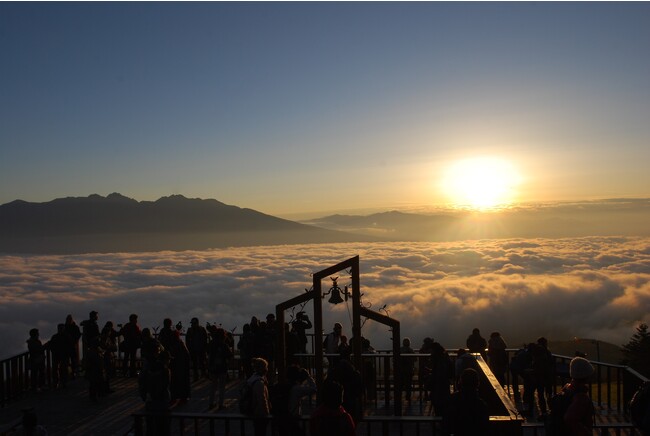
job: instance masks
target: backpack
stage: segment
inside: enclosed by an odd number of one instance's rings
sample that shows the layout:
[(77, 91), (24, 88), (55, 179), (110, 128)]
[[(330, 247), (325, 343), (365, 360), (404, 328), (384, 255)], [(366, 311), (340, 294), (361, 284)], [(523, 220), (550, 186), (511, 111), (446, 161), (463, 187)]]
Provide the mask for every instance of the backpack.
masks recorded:
[(148, 395), (151, 400), (157, 400), (164, 397), (165, 392), (162, 384), (161, 383), (161, 377), (164, 377), (163, 368), (158, 368), (153, 370), (149, 368), (145, 368), (138, 374), (138, 392), (142, 400), (146, 402), (148, 398)]
[(650, 433), (650, 381), (645, 381), (636, 391), (631, 400), (629, 406), (632, 423), (641, 430), (646, 433)]
[(209, 346), (208, 361), (208, 367), (209, 371), (213, 373), (220, 374), (226, 373), (228, 368), (227, 365), (228, 360), (232, 357), (232, 353), (229, 346), (224, 343), (211, 342)]
[[(561, 391), (552, 396), (549, 404), (550, 412), (545, 421), (545, 434), (550, 436), (561, 435), (570, 436), (569, 430), (564, 422), (565, 415), (574, 399), (574, 395), (580, 393), (588, 393), (588, 387), (582, 387), (578, 389), (569, 389), (567, 384)], [(591, 421), (595, 420), (593, 406), (591, 409)]]
[(252, 415), (254, 411), (254, 402), (253, 385), (260, 380), (256, 380), (252, 383), (245, 382), (240, 389), (240, 396), (239, 405), (240, 413), (248, 415)]
[(525, 349), (519, 349), (516, 353), (511, 360), (510, 366), (511, 370), (513, 370), (521, 374), (527, 368), (531, 365), (532, 360), (529, 352)]
[(564, 422), (564, 417), (573, 399), (575, 392), (564, 388), (560, 391), (552, 396), (549, 404), (550, 412), (545, 422), (545, 433), (550, 436), (561, 435), (569, 435), (568, 430)]
[(275, 416), (286, 416), (290, 414), (289, 407), (289, 402), (291, 391), (293, 385), (288, 382), (281, 382), (272, 386), (269, 393), (271, 408), (271, 413)]

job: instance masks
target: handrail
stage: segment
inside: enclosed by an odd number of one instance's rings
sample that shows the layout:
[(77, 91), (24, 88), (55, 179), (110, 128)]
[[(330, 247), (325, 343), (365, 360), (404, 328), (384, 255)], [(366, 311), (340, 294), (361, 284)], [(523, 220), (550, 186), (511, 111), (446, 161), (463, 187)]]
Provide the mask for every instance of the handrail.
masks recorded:
[[(399, 427), (401, 432), (402, 427), (415, 426), (416, 434), (437, 434), (436, 430), (442, 429), (442, 418), (434, 416), (384, 416), (375, 415), (363, 417), (358, 426), (358, 434), (365, 434), (369, 436), (377, 434), (389, 434), (388, 431), (394, 426)], [(233, 430), (239, 428), (239, 435), (246, 434), (246, 423), (252, 421), (253, 416), (234, 413), (205, 413), (173, 412), (168, 415), (172, 423), (171, 427), (180, 429), (177, 434), (192, 433), (191, 429), (187, 431), (186, 426), (198, 428), (202, 422), (206, 422), (210, 429), (214, 430), (215, 422), (221, 422), (224, 427), (230, 430), (232, 435), (237, 433)], [(627, 430), (633, 435), (638, 432), (631, 423), (616, 423), (596, 423), (593, 428), (595, 434), (610, 434), (610, 431), (620, 435), (620, 430)], [(145, 434), (147, 417), (156, 417), (154, 413), (142, 411), (132, 414), (134, 425), (133, 429), (136, 436), (141, 436)], [(535, 436), (544, 434), (544, 425), (540, 423), (526, 423), (521, 426), (526, 429), (526, 433)], [(302, 414), (299, 419), (303, 428), (307, 428), (310, 417)], [(499, 425), (498, 419), (490, 417), (490, 426), (494, 428)], [(430, 432), (424, 431), (423, 427), (432, 428)], [(500, 428), (498, 434), (504, 434)]]
[[(171, 412), (165, 415), (170, 422), (170, 428), (179, 428), (181, 435), (185, 430), (187, 420), (197, 429), (200, 425), (200, 421), (208, 422), (211, 430), (214, 430), (214, 421), (222, 421), (227, 430), (233, 427), (230, 422), (235, 421), (234, 428), (240, 428), (240, 434), (246, 434), (245, 429), (246, 423), (253, 420), (254, 416), (237, 413), (218, 413)], [(442, 428), (442, 417), (436, 416), (389, 416), (374, 415), (361, 417), (357, 430), (365, 426), (366, 434), (371, 435), (379, 433), (371, 431), (378, 426), (383, 430), (379, 434), (385, 434), (390, 425), (394, 424), (399, 426), (412, 425), (416, 426), (418, 435), (422, 433), (422, 426), (431, 426), (431, 435)], [(135, 436), (144, 436), (146, 428), (146, 419), (160, 417), (160, 414), (144, 411), (131, 414), (134, 419), (134, 424), (133, 428)], [(499, 429), (497, 434), (504, 435), (502, 417), (490, 417), (490, 426)], [(302, 415), (298, 418), (303, 428), (307, 427), (310, 419), (310, 415)], [(272, 425), (273, 415), (268, 415)]]

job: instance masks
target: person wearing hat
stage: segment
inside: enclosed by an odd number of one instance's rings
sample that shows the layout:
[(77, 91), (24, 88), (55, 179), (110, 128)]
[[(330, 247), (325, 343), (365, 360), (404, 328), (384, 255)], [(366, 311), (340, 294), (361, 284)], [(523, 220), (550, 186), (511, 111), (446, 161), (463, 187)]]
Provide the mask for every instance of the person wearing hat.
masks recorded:
[(594, 368), (589, 361), (581, 357), (576, 357), (570, 361), (570, 373), (571, 381), (563, 389), (564, 392), (572, 397), (572, 398), (564, 416), (564, 422), (567, 433), (576, 436), (591, 435), (592, 433), (594, 410), (593, 403), (589, 396), (589, 391), (588, 380), (594, 372)]

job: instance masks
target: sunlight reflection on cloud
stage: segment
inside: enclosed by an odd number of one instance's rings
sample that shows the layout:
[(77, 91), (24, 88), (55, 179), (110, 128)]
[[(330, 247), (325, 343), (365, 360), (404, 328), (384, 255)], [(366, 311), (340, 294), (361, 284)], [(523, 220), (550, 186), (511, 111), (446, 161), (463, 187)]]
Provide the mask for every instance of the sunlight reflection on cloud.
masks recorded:
[[(275, 304), (299, 294), (311, 286), (310, 274), (359, 253), (361, 260), (361, 283), (364, 300), (376, 310), (386, 303), (391, 317), (402, 320), (402, 332), (418, 345), (424, 336), (434, 337), (448, 347), (462, 346), (473, 326), (485, 331), (499, 330), (512, 347), (542, 335), (552, 338), (593, 337), (622, 344), (633, 332), (635, 323), (643, 320), (650, 306), (650, 239), (595, 237), (551, 240), (487, 240), (450, 243), (391, 243), (303, 245), (241, 248), (202, 251), (54, 256), (0, 256), (0, 326), (6, 333), (0, 340), (0, 347), (6, 355), (22, 352), (29, 328), (38, 326), (45, 340), (55, 332), (55, 325), (71, 313), (79, 323), (92, 310), (98, 310), (101, 324), (109, 320), (119, 323), (127, 322), (129, 313), (139, 313), (141, 326), (159, 326), (165, 316), (188, 325), (191, 317), (198, 316), (202, 322), (215, 322), (239, 332), (252, 315), (262, 317), (275, 310)], [(327, 332), (334, 321), (343, 321), (350, 335), (349, 310), (343, 305), (326, 307), (324, 327)], [(384, 327), (368, 322), (363, 331), (378, 346), (387, 346), (389, 334)], [(341, 272), (340, 286), (348, 283), (345, 273)], [(323, 280), (323, 288), (330, 286), (329, 280)]]

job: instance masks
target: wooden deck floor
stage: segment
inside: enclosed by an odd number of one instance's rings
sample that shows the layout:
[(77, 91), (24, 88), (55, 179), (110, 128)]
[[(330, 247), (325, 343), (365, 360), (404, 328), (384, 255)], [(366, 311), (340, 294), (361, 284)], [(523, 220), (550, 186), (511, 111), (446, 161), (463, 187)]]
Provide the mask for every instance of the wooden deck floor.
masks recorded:
[[(114, 392), (95, 403), (90, 401), (85, 380), (79, 379), (69, 382), (67, 388), (40, 392), (32, 392), (0, 409), (0, 436), (11, 436), (16, 433), (10, 429), (19, 423), (24, 409), (34, 408), (41, 424), (46, 428), (50, 436), (125, 436), (131, 433), (133, 422), (132, 413), (145, 410), (143, 403), (137, 394), (136, 378), (116, 378), (111, 385)], [(175, 407), (174, 411), (186, 413), (209, 413), (209, 381), (204, 378), (192, 384), (192, 395), (187, 403)], [(431, 414), (430, 404), (420, 400), (418, 392), (414, 392), (413, 401), (409, 404), (404, 402), (402, 409), (404, 416), (427, 416)], [(228, 385), (226, 409), (217, 413), (238, 413), (237, 402), (239, 379), (232, 379)], [(366, 416), (392, 414), (392, 405), (386, 410), (384, 400), (379, 392), (378, 400), (367, 403)], [(625, 423), (627, 419), (614, 411), (598, 409), (597, 421), (604, 424)], [(524, 427), (524, 434), (544, 435), (543, 429), (537, 422), (535, 414)], [(363, 423), (357, 434), (366, 434)], [(311, 413), (310, 406), (307, 404), (304, 413)], [(519, 403), (518, 408), (523, 411)]]
[[(0, 409), (0, 435), (15, 423), (19, 423), (24, 409), (32, 408), (36, 411), (40, 424), (46, 428), (50, 436), (117, 436), (128, 435), (133, 424), (132, 413), (144, 410), (144, 405), (137, 393), (137, 380), (133, 378), (117, 378), (110, 384), (114, 392), (100, 399), (95, 403), (89, 400), (86, 381), (79, 379), (69, 382), (65, 389), (47, 390), (38, 393), (32, 392)], [(209, 381), (204, 378), (192, 384), (192, 396), (186, 404), (176, 406), (174, 410), (186, 412), (207, 412), (209, 400)], [(236, 379), (229, 384), (230, 389), (226, 405), (235, 411)]]

